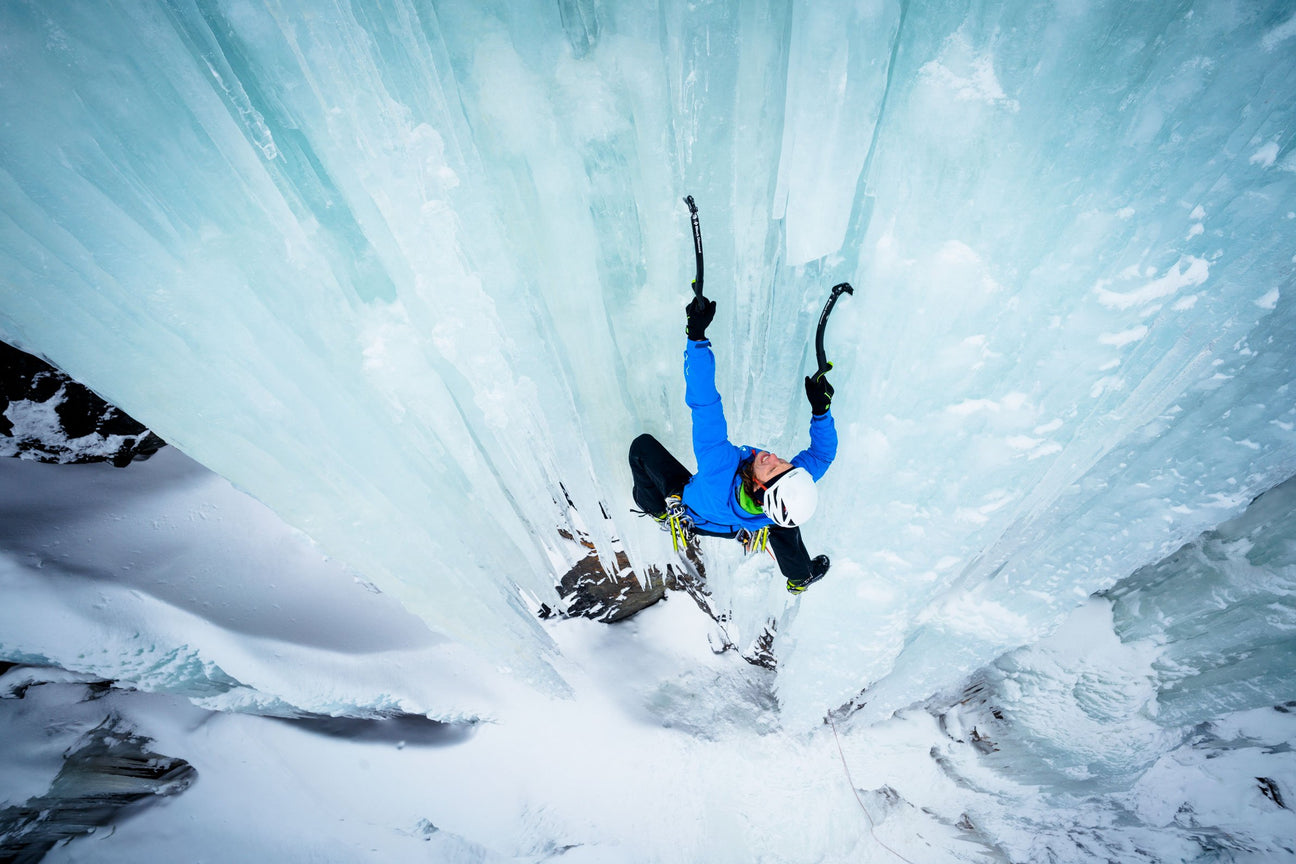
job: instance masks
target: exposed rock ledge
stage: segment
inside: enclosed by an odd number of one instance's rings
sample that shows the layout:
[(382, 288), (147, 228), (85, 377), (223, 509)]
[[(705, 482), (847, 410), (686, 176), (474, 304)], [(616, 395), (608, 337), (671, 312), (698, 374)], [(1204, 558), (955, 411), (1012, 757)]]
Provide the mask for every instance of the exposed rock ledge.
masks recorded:
[(43, 360), (0, 341), (0, 455), (50, 463), (110, 462), (119, 467), (147, 458), (167, 443), (143, 425)]
[[(37, 698), (28, 712), (49, 713), (46, 739), (72, 735), (58, 771), (45, 793), (0, 809), (0, 861), (30, 864), (40, 861), (56, 844), (94, 833), (159, 800), (184, 791), (196, 780), (197, 772), (186, 760), (154, 753), (151, 739), (142, 736), (110, 708), (103, 708), (102, 721), (78, 735), (75, 730), (93, 710), (69, 713), (59, 708), (63, 701)], [(111, 682), (91, 680), (61, 670), (32, 668), (0, 662), (0, 696), (1, 700), (30, 701), (29, 693), (36, 689), (63, 688), (65, 693), (80, 693), (79, 703), (73, 695), (71, 705), (103, 704), (96, 701), (112, 689)], [(13, 725), (15, 715), (22, 716), (23, 709), (5, 708), (6, 735), (22, 737), (21, 725)]]
[(710, 617), (719, 625), (712, 646), (717, 653), (734, 648), (750, 664), (772, 669), (778, 664), (774, 653), (775, 621), (771, 619), (763, 633), (745, 649), (732, 643), (724, 633), (728, 614), (718, 607), (706, 585), (705, 566), (694, 543), (689, 546), (677, 565), (667, 565), (664, 575), (658, 568), (649, 568), (643, 580), (635, 573), (623, 551), (615, 548), (615, 573), (606, 570), (592, 543), (585, 536), (576, 536), (560, 528), (559, 533), (564, 539), (586, 549), (585, 554), (563, 574), (556, 586), (562, 605), (557, 611), (544, 605), (540, 611), (541, 618), (559, 614), (565, 617), (586, 617), (607, 623), (621, 621), (666, 598), (668, 591), (683, 591)]

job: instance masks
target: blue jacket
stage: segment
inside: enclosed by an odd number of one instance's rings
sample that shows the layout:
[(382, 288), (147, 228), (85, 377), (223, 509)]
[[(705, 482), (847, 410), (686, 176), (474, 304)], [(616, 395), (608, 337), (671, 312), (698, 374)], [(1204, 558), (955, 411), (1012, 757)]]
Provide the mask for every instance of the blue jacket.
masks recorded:
[[(697, 471), (684, 489), (682, 499), (694, 521), (695, 528), (706, 533), (730, 535), (743, 528), (754, 531), (774, 523), (768, 516), (748, 513), (739, 503), (738, 490), (741, 483), (739, 465), (759, 450), (750, 446), (737, 446), (728, 441), (727, 426), (720, 397), (715, 384), (715, 359), (708, 340), (690, 341), (686, 345), (684, 371), (686, 387), (686, 403), (691, 409), (694, 453), (697, 461)], [(807, 469), (816, 482), (823, 477), (835, 457), (838, 440), (831, 411), (812, 417), (810, 425), (810, 446), (791, 459), (791, 465)]]

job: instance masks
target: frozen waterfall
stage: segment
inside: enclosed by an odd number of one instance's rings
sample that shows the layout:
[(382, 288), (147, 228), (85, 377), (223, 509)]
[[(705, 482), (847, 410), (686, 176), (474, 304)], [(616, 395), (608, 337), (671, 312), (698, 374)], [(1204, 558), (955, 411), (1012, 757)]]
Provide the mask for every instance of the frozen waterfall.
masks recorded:
[[(1199, 572), (1186, 596), (1130, 582), (1190, 542), (1212, 559), (1211, 532), (1296, 471), (1296, 12), (1288, 2), (1073, 3), (747, 2), (347, 2), (200, 0), (68, 4), (13, 0), (0, 9), (0, 339), (50, 360), (261, 503), (426, 624), (446, 650), (558, 697), (578, 689), (536, 607), (551, 600), (570, 532), (585, 532), (609, 569), (622, 548), (638, 573), (674, 561), (668, 537), (631, 512), (626, 446), (650, 431), (692, 465), (680, 362), (693, 252), (684, 194), (700, 207), (719, 381), (733, 439), (790, 455), (805, 446), (814, 324), (832, 283), (852, 282), (828, 333), (840, 449), (805, 539), (835, 562), (828, 579), (790, 599), (772, 562), (707, 541), (708, 583), (733, 640), (748, 643), (776, 620), (778, 725), (799, 736), (835, 710), (848, 737), (916, 706), (965, 702), (961, 721), (994, 708), (1033, 763), (999, 767), (1025, 784), (1100, 774), (1129, 785), (1182, 742), (1182, 729), (1295, 699), (1289, 519), (1268, 518), (1266, 549), (1242, 581), (1285, 577), (1287, 588), (1222, 589)], [(1112, 640), (1116, 683), (1071, 677), (1092, 737), (1057, 741), (1027, 695), (1047, 692), (1071, 661), (1043, 660), (1060, 638), (1097, 628)], [(394, 690), (321, 692), (269, 674), (262, 697), (313, 710), (378, 709)], [(1085, 755), (1107, 726), (1111, 698), (1142, 718), (1135, 733), (1150, 749), (1097, 771)], [(419, 711), (450, 719), (493, 711), (487, 688), (420, 692)], [(1235, 640), (1193, 629), (1191, 610), (1219, 608)], [(53, 656), (0, 631), (1, 660)], [(222, 662), (173, 634), (207, 676)], [(1104, 711), (1084, 713), (1087, 682)]]

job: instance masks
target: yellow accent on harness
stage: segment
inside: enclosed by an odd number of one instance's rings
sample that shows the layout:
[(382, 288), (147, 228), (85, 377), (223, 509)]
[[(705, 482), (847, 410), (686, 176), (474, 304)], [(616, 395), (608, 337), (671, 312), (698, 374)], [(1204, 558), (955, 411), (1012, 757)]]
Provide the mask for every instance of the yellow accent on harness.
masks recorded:
[(758, 553), (767, 549), (770, 526), (766, 526), (753, 533), (746, 529), (741, 530), (739, 537), (744, 547), (744, 553), (749, 554)]
[(683, 519), (678, 515), (670, 515), (667, 520), (671, 536), (674, 551), (678, 553), (687, 547), (688, 539)]

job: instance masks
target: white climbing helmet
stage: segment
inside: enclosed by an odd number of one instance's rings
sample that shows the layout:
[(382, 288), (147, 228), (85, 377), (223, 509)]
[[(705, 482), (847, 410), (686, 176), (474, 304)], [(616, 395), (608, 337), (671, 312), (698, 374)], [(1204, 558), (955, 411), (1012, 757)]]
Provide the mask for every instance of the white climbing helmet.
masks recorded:
[(778, 525), (784, 527), (795, 527), (807, 521), (816, 510), (818, 497), (816, 485), (810, 473), (805, 468), (794, 468), (777, 477), (766, 489), (763, 501), (764, 513)]

